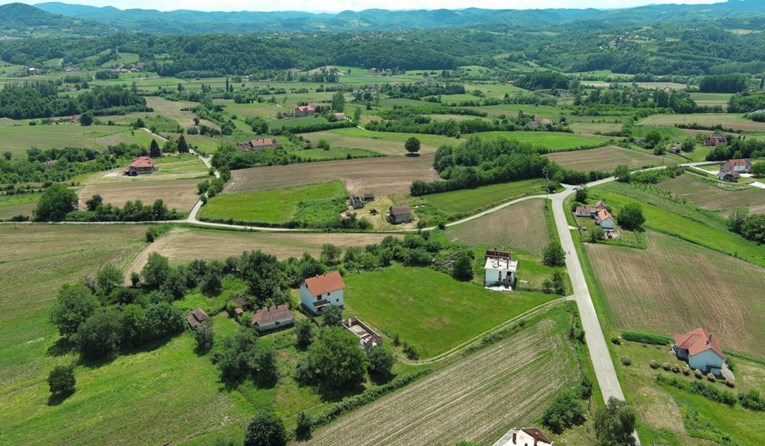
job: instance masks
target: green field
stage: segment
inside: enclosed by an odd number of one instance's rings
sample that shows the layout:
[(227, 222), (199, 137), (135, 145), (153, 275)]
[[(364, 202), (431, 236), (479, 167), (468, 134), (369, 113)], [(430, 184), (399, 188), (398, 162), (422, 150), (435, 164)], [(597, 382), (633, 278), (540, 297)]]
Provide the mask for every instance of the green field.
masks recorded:
[(447, 144), (455, 144), (459, 141), (457, 139), (439, 135), (417, 134), (408, 133), (380, 132), (365, 130), (357, 128), (348, 128), (333, 130), (331, 132), (346, 136), (350, 136), (391, 141), (401, 141), (403, 151), (403, 143), (409, 138), (413, 136), (420, 140), (422, 144), (437, 147)]
[(578, 148), (583, 147), (595, 147), (605, 144), (609, 139), (605, 137), (580, 135), (571, 133), (541, 132), (520, 131), (516, 132), (487, 132), (468, 135), (490, 140), (502, 138), (527, 143), (535, 147), (539, 147), (554, 151)]
[(726, 184), (721, 188), (712, 175), (706, 178), (693, 174), (685, 174), (672, 179), (666, 180), (658, 184), (659, 188), (668, 192), (680, 199), (704, 208), (726, 212), (738, 207), (747, 207), (753, 213), (765, 213), (765, 190), (759, 188), (743, 185), (734, 185)]
[(33, 211), (36, 207), (36, 204), (40, 197), (40, 194), (22, 194), (12, 196), (4, 195), (0, 195), (0, 220), (7, 220), (18, 215), (22, 215), (31, 216)]
[(412, 268), (396, 265), (379, 271), (348, 275), (344, 278), (347, 287), (345, 293), (346, 313), (358, 317), (390, 335), (397, 333), (401, 339), (413, 345), (422, 357), (432, 357), (448, 350), (515, 316), (552, 299), (553, 295), (522, 292), (505, 293), (488, 291), (476, 284), (459, 282), (447, 275), (428, 268)]
[(687, 125), (696, 124), (708, 127), (712, 127), (720, 125), (726, 128), (739, 129), (744, 131), (759, 132), (765, 131), (765, 123), (760, 123), (744, 118), (742, 114), (735, 114), (711, 113), (709, 114), (692, 114), (654, 115), (644, 119), (638, 123), (642, 126), (663, 126), (670, 127), (676, 124), (685, 124)]
[(3, 120), (0, 124), (0, 139), (3, 151), (11, 151), (15, 157), (23, 156), (26, 150), (32, 147), (43, 149), (70, 147), (80, 147), (98, 149), (105, 148), (105, 144), (100, 143), (95, 139), (124, 131), (124, 127), (97, 125), (85, 127), (73, 124), (45, 125), (28, 126), (26, 121), (17, 121)]
[[(291, 221), (322, 224), (337, 221), (341, 212), (345, 209), (345, 201), (347, 194), (341, 181), (335, 182), (253, 192), (220, 195), (213, 198), (202, 208), (201, 216), (206, 219), (217, 220), (229, 220), (270, 224), (284, 224)], [(338, 198), (342, 199), (341, 205), (337, 204)]]

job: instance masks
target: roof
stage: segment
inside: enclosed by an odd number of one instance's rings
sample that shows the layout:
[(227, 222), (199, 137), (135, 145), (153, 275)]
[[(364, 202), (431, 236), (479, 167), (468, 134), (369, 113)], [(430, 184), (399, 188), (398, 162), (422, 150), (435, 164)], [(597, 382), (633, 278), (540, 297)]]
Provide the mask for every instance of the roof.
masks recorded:
[(535, 428), (524, 428), (523, 431), (524, 432), (533, 438), (538, 441), (541, 441), (546, 443), (550, 443), (550, 441), (539, 429)]
[(268, 146), (276, 144), (276, 140), (269, 138), (264, 138), (260, 139), (254, 139), (249, 141), (249, 144), (253, 147), (259, 147)]
[(319, 296), (336, 291), (345, 289), (345, 285), (339, 272), (335, 271), (322, 275), (306, 279), (305, 283), (310, 293), (314, 296)]
[(189, 313), (186, 318), (190, 326), (195, 329), (199, 326), (205, 321), (209, 319), (209, 317), (201, 308), (197, 308)]
[(239, 297), (241, 298), (238, 298), (234, 299), (234, 303), (240, 307), (242, 307), (249, 306), (249, 302), (243, 298)]
[(598, 210), (597, 214), (597, 218), (601, 221), (602, 221), (613, 218), (609, 211), (602, 209), (603, 210)]
[(405, 205), (395, 205), (397, 206), (392, 206), (390, 209), (390, 214), (393, 215), (406, 215), (411, 214), (411, 210), (409, 206)]
[(607, 207), (605, 201), (601, 199), (601, 200), (598, 201), (594, 207), (594, 208), (598, 210), (603, 209), (607, 209)]
[(734, 171), (720, 171), (718, 174), (718, 178), (725, 178), (729, 177), (735, 179), (739, 179), (741, 175)]
[(702, 328), (698, 328), (686, 333), (675, 334), (674, 337), (675, 345), (681, 349), (687, 350), (690, 356), (699, 354), (707, 350), (711, 349), (723, 359), (724, 355), (720, 347), (718, 340), (708, 333)]
[(721, 170), (729, 169), (737, 167), (742, 167), (751, 168), (751, 159), (731, 159), (724, 163)]
[(592, 214), (593, 212), (593, 208), (578, 206), (580, 207), (576, 207), (575, 213), (578, 214)]
[(275, 307), (264, 308), (256, 312), (252, 317), (252, 325), (266, 325), (294, 318), (293, 314), (286, 305), (283, 304)]
[(294, 109), (301, 111), (313, 111), (314, 109), (314, 107), (309, 105), (304, 105), (306, 106), (296, 106), (296, 108)]
[(130, 163), (130, 167), (137, 168), (151, 168), (155, 166), (155, 161), (151, 157), (145, 156), (140, 157), (136, 158)]

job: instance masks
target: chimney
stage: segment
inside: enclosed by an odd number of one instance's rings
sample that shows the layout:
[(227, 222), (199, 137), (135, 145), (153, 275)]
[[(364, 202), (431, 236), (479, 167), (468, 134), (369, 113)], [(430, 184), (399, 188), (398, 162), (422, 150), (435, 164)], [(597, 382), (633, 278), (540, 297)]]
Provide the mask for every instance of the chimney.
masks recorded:
[(512, 439), (512, 443), (515, 444), (517, 443), (516, 440), (517, 433), (515, 432), (513, 432)]
[(708, 338), (706, 342), (707, 345), (709, 345), (712, 339), (712, 335), (711, 332), (708, 336)]

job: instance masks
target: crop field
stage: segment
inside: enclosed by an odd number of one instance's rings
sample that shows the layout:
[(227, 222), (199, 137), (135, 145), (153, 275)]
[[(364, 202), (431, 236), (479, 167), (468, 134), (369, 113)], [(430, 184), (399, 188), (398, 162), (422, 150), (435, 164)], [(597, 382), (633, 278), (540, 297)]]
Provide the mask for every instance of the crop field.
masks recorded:
[(731, 190), (716, 186), (710, 182), (697, 177), (691, 174), (686, 174), (662, 182), (657, 186), (679, 198), (707, 209), (726, 211), (739, 207), (748, 207), (751, 213), (765, 213), (765, 190), (758, 188), (746, 186), (738, 186), (739, 190)]
[(661, 164), (662, 158), (653, 155), (646, 151), (632, 150), (614, 146), (609, 146), (600, 148), (578, 151), (560, 152), (544, 155), (565, 168), (587, 172), (592, 171), (604, 171), (608, 172), (613, 171), (618, 165), (626, 165), (631, 169), (635, 169), (648, 166), (652, 166)]
[(380, 195), (408, 193), (412, 181), (419, 179), (433, 182), (440, 178), (432, 167), (433, 156), (429, 155), (417, 157), (390, 157), (304, 163), (285, 166), (274, 166), (253, 168), (233, 171), (231, 180), (226, 184), (225, 193), (236, 193), (257, 191), (329, 182), (338, 180), (342, 181), (350, 194), (370, 192)]
[(603, 133), (619, 132), (622, 128), (621, 122), (570, 122), (569, 127), (577, 134), (593, 135), (598, 132)]
[(197, 190), (198, 179), (188, 179), (165, 181), (159, 179), (134, 181), (120, 178), (121, 181), (102, 183), (86, 184), (77, 192), (80, 199), (80, 207), (84, 207), (84, 202), (96, 194), (101, 195), (104, 203), (110, 203), (116, 206), (123, 206), (126, 201), (133, 201), (140, 200), (145, 204), (151, 204), (157, 199), (162, 199), (169, 208), (188, 213), (198, 201)]
[[(380, 152), (386, 154), (405, 154), (404, 143), (409, 137), (416, 137), (422, 144), (421, 153), (426, 155), (425, 146), (436, 148), (443, 145), (456, 144), (461, 142), (457, 139), (441, 135), (418, 134), (412, 133), (382, 132), (372, 131), (359, 128), (345, 128), (332, 130), (330, 132), (345, 136), (358, 137), (368, 140), (392, 141), (399, 143), (400, 150), (390, 153)], [(367, 141), (367, 144), (372, 144), (372, 146), (367, 146), (363, 145), (359, 148), (374, 150), (374, 142)], [(310, 140), (313, 133), (303, 134)]]
[[(407, 154), (402, 141), (382, 139), (375, 137), (353, 136), (340, 133), (339, 130), (333, 130), (301, 134), (304, 138), (313, 143), (317, 143), (321, 140), (327, 141), (333, 149), (339, 148), (344, 149), (360, 149), (390, 156), (403, 156)], [(435, 153), (437, 146), (426, 144), (423, 142), (419, 153), (423, 155), (428, 154)], [(377, 135), (378, 133), (368, 132), (372, 135)]]
[(611, 246), (586, 244), (586, 250), (615, 328), (659, 333), (667, 335), (701, 326), (718, 336), (724, 348), (765, 357), (765, 344), (759, 341), (765, 337), (765, 303), (761, 298), (765, 283), (765, 269), (726, 255), (657, 232), (647, 232), (648, 250), (641, 250)]
[[(211, 199), (202, 209), (201, 216), (208, 219), (257, 222), (272, 224), (282, 224), (292, 221), (307, 221), (318, 223), (337, 221), (341, 213), (345, 208), (345, 200), (348, 194), (340, 181), (327, 183), (298, 186), (288, 188), (239, 193), (228, 193), (219, 195)], [(341, 200), (339, 207), (334, 201), (338, 196)]]
[(0, 220), (7, 220), (18, 215), (22, 215), (31, 216), (35, 208), (41, 194), (23, 194), (10, 196), (4, 195), (0, 195)]
[(492, 245), (509, 246), (512, 250), (518, 248), (533, 254), (540, 255), (549, 242), (549, 232), (546, 224), (545, 199), (534, 199), (518, 203), (496, 212), (459, 225), (447, 228), (446, 235), (451, 241), (469, 246), (484, 245)]
[(483, 445), (490, 445), (512, 427), (532, 425), (540, 416), (555, 394), (577, 382), (580, 374), (560, 321), (544, 319), (507, 339), (467, 357), (396, 393), (348, 414), (314, 433), (311, 444), (316, 446), (342, 444), (365, 445), (455, 444), (462, 440), (469, 439)]
[(698, 124), (704, 126), (713, 127), (717, 125), (721, 125), (726, 128), (740, 129), (744, 131), (759, 132), (765, 131), (765, 123), (756, 122), (749, 120), (738, 114), (689, 114), (687, 115), (653, 115), (639, 122), (640, 125), (666, 126), (673, 126), (676, 124)]
[(721, 106), (726, 110), (730, 98), (733, 94), (725, 93), (707, 93), (693, 92), (695, 93), (690, 93), (690, 97), (700, 106)]
[(560, 117), (560, 109), (556, 107), (543, 105), (515, 104), (500, 104), (502, 105), (488, 106), (481, 107), (481, 110), (485, 111), (492, 117), (504, 115), (516, 117), (521, 110), (527, 115), (532, 115), (539, 119), (545, 118), (557, 121)]
[(444, 352), (530, 309), (548, 301), (555, 296), (538, 293), (522, 292), (504, 293), (489, 291), (479, 285), (457, 281), (450, 276), (427, 268), (412, 268), (396, 265), (379, 271), (347, 275), (344, 279), (346, 284), (345, 299), (348, 314), (357, 316), (374, 326), (389, 333), (398, 333), (402, 339), (413, 345), (422, 357), (431, 357)]
[(609, 139), (605, 137), (579, 135), (570, 133), (518, 131), (516, 132), (488, 132), (472, 134), (468, 136), (476, 136), (485, 140), (489, 140), (502, 138), (527, 143), (535, 147), (540, 147), (555, 151), (560, 150), (572, 149), (580, 147), (592, 147), (602, 144)]
[[(158, 97), (153, 97), (149, 96), (147, 98), (147, 106), (151, 107), (155, 111), (151, 115), (159, 115), (173, 120), (183, 127), (188, 128), (195, 125), (193, 119), (195, 115), (190, 109), (199, 105), (198, 103), (186, 101), (170, 101), (166, 99)], [(218, 126), (207, 121), (204, 120), (199, 122), (217, 128)]]

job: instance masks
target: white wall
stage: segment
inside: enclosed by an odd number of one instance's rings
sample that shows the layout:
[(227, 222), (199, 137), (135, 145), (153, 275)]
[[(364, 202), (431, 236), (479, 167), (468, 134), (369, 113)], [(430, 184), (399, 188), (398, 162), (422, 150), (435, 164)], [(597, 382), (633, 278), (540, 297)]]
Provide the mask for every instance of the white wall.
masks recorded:
[(693, 369), (699, 369), (703, 371), (707, 370), (709, 367), (718, 368), (722, 367), (723, 360), (713, 349), (708, 349), (696, 355), (689, 357), (689, 366)]

